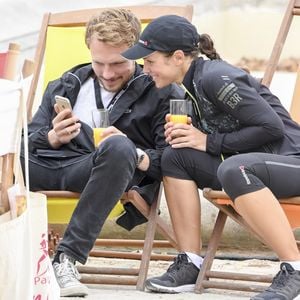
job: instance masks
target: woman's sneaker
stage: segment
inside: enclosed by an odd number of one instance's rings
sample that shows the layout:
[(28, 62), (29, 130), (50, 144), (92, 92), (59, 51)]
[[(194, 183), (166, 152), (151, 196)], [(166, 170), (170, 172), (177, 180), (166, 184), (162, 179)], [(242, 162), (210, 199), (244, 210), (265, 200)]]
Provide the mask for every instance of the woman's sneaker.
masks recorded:
[(172, 293), (189, 292), (194, 291), (195, 284), (198, 276), (199, 270), (193, 263), (189, 262), (186, 254), (179, 254), (174, 260), (174, 262), (162, 276), (150, 278), (151, 279), (146, 280), (146, 288), (151, 291), (157, 292), (168, 293)]
[(252, 300), (293, 300), (300, 299), (300, 271), (295, 270), (290, 264), (286, 263), (282, 263), (280, 266), (280, 270), (274, 278), (270, 287), (269, 287), (263, 292), (250, 299)]
[(79, 281), (80, 277), (78, 271), (75, 266), (75, 261), (64, 253), (59, 254), (59, 263), (54, 261), (53, 267), (56, 279), (60, 287), (60, 297), (73, 296), (78, 296), (82, 297), (88, 295), (88, 288)]

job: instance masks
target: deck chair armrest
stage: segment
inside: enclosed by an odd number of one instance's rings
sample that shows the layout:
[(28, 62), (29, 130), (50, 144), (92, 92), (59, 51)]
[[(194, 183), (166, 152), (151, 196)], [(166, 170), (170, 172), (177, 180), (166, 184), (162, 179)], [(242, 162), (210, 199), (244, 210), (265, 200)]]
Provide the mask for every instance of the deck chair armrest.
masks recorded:
[(293, 196), (295, 197), (284, 198), (280, 198), (279, 200), (280, 204), (289, 204), (300, 205), (300, 196)]
[(44, 194), (48, 197), (53, 198), (78, 198), (80, 197), (80, 193), (70, 191), (58, 190), (39, 190), (41, 191), (36, 191), (43, 194)]
[(213, 199), (215, 198), (230, 199), (228, 195), (223, 191), (218, 190), (214, 190), (210, 188), (204, 188), (203, 190), (203, 194), (205, 198)]

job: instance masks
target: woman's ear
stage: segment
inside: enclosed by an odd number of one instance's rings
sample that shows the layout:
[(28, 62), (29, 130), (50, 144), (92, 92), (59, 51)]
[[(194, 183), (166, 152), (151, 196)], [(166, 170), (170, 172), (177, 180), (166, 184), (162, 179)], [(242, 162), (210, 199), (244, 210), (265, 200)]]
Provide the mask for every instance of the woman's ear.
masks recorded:
[(183, 64), (183, 63), (185, 59), (185, 55), (183, 51), (181, 50), (176, 50), (173, 54), (173, 58), (176, 65), (179, 65)]

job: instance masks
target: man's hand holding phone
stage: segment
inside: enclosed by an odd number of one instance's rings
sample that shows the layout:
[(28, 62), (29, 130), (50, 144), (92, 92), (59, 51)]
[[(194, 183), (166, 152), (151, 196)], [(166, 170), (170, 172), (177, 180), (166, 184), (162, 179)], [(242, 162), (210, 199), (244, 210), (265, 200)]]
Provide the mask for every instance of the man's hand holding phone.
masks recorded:
[(80, 129), (81, 125), (78, 121), (80, 120), (77, 117), (73, 115), (71, 106), (69, 101), (67, 98), (59, 96), (55, 96), (56, 102), (54, 106), (55, 111), (57, 112), (57, 116), (52, 120), (53, 129), (49, 131), (48, 136), (48, 140), (53, 148), (59, 148), (63, 144), (67, 144), (80, 133)]

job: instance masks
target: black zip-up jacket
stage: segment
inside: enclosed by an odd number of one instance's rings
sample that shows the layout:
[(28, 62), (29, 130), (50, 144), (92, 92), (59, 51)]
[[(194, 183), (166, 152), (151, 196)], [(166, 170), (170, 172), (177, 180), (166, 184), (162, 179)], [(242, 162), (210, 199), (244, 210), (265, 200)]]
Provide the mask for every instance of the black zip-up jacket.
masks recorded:
[[(141, 68), (137, 65), (134, 77), (125, 87), (110, 112), (110, 124), (125, 133), (130, 140), (139, 148), (143, 149), (148, 155), (150, 159), (150, 164), (149, 169), (145, 172), (147, 176), (157, 180), (161, 180), (160, 163), (161, 153), (166, 145), (164, 134), (165, 115), (169, 112), (169, 98), (175, 98), (182, 97), (182, 91), (176, 85), (171, 85), (163, 89), (155, 89), (153, 80), (147, 75), (143, 73)], [(52, 121), (56, 114), (54, 107), (55, 102), (54, 95), (60, 95), (69, 98), (72, 106), (74, 106), (82, 83), (86, 81), (89, 77), (93, 75), (93, 71), (90, 64), (86, 64), (77, 66), (63, 74), (61, 78), (49, 83), (43, 97), (42, 102), (28, 128), (29, 134), (30, 161), (51, 168), (55, 168), (60, 165), (67, 165), (73, 163), (71, 160), (65, 158), (79, 157), (83, 154), (93, 152), (94, 148), (92, 130), (89, 126), (82, 122), (80, 134), (69, 143), (61, 146), (59, 149), (53, 149), (48, 142), (48, 133), (52, 127)], [(49, 161), (49, 157), (58, 159)]]
[[(161, 180), (160, 158), (166, 145), (164, 134), (165, 115), (169, 112), (169, 98), (183, 98), (183, 91), (176, 85), (171, 85), (163, 89), (155, 88), (153, 80), (147, 75), (143, 73), (141, 67), (137, 65), (134, 76), (117, 96), (116, 100), (110, 112), (110, 124), (120, 130), (139, 148), (143, 149), (148, 155), (150, 159), (150, 165), (148, 170), (144, 172), (138, 170), (135, 175), (134, 183), (138, 185), (134, 187), (150, 204), (153, 200), (154, 193)], [(52, 128), (52, 121), (56, 114), (54, 110), (55, 95), (60, 95), (69, 98), (73, 108), (82, 84), (90, 77), (94, 75), (91, 64), (78, 65), (66, 73), (60, 78), (49, 83), (43, 97), (42, 102), (28, 127), (29, 135), (29, 158), (32, 163), (44, 166), (48, 168), (55, 168), (72, 164), (81, 159), (82, 155), (93, 152), (94, 148), (92, 128), (82, 122), (81, 130), (78, 136), (58, 149), (53, 149), (48, 142), (48, 133)], [(119, 217), (117, 223), (128, 230), (130, 230), (137, 225), (147, 221), (133, 205), (128, 203), (124, 205), (126, 213)]]
[[(207, 152), (219, 156), (222, 152), (225, 156), (238, 153), (249, 152), (264, 152), (285, 155), (300, 155), (300, 126), (290, 118), (289, 114), (275, 95), (271, 93), (267, 87), (263, 85), (255, 78), (243, 70), (220, 60), (204, 60), (200, 58), (194, 61), (184, 79), (184, 83), (194, 96), (200, 111), (200, 116), (196, 114), (194, 116), (196, 126), (207, 134)], [(194, 107), (196, 112), (195, 102)]]

